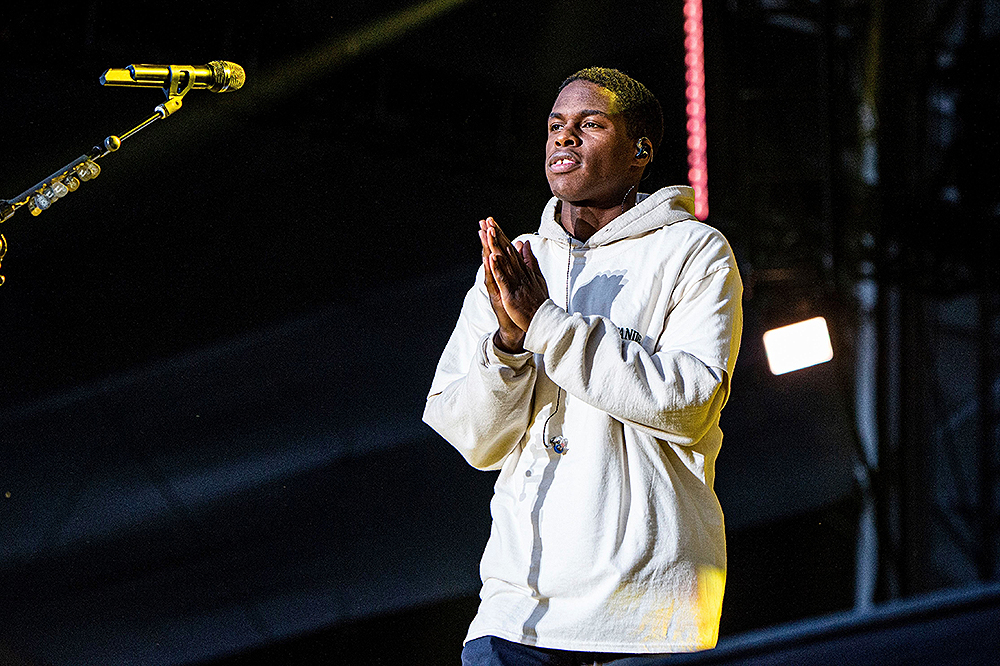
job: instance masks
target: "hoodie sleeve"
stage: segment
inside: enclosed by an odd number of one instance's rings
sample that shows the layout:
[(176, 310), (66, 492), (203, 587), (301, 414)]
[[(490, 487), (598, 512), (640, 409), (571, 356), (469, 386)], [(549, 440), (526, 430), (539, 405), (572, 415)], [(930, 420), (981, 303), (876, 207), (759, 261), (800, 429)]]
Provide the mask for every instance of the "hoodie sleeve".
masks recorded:
[(525, 348), (542, 355), (546, 374), (571, 395), (620, 420), (673, 443), (686, 446), (699, 442), (716, 422), (730, 391), (730, 379), (738, 350), (742, 324), (741, 296), (743, 288), (728, 246), (724, 241), (714, 249), (715, 260), (694, 262), (687, 279), (680, 279), (653, 354), (636, 342), (623, 341), (617, 327), (607, 317), (570, 314), (549, 300), (538, 310), (526, 334)]
[(439, 361), (422, 419), (457, 449), (472, 466), (481, 469), (497, 469), (523, 437), (528, 427), (536, 374), (532, 353), (507, 354), (495, 348), (491, 339), (498, 325), (483, 284), (483, 270), (480, 266), (476, 284), (466, 295), (458, 322)]

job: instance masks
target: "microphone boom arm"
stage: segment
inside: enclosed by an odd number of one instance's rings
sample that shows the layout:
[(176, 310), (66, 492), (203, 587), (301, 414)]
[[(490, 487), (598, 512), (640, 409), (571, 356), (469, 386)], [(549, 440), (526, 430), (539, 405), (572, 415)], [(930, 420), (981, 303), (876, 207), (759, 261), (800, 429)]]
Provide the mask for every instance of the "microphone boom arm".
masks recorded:
[[(82, 181), (88, 181), (100, 174), (100, 168), (95, 161), (119, 149), (122, 142), (156, 121), (168, 117), (181, 108), (183, 98), (193, 87), (195, 79), (193, 68), (184, 66), (171, 66), (168, 86), (163, 89), (168, 100), (155, 107), (154, 114), (120, 136), (114, 135), (106, 137), (102, 143), (69, 163), (10, 200), (0, 200), (0, 224), (11, 218), (20, 206), (30, 205), (30, 212), (36, 216), (49, 207), (58, 199), (77, 189)], [(8, 246), (6, 239), (0, 233), (0, 261), (2, 261)], [(0, 287), (6, 278), (0, 274)]]

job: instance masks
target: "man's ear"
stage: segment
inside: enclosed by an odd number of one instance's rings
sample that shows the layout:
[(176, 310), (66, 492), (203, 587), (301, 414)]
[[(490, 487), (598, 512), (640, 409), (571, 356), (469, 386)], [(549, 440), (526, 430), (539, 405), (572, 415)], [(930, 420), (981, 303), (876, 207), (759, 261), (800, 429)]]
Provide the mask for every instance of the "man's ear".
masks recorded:
[(652, 161), (652, 148), (651, 143), (647, 137), (642, 137), (636, 141), (636, 150), (635, 159), (640, 160), (645, 160)]

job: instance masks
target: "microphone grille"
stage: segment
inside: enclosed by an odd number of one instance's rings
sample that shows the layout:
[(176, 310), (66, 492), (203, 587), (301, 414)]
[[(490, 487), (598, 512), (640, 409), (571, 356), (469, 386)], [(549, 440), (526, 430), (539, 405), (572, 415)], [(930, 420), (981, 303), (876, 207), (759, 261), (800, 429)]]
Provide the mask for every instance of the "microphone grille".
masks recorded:
[(222, 61), (216, 60), (207, 64), (213, 71), (214, 84), (208, 89), (214, 92), (224, 92), (238, 90), (245, 84), (245, 70), (239, 65), (229, 61)]

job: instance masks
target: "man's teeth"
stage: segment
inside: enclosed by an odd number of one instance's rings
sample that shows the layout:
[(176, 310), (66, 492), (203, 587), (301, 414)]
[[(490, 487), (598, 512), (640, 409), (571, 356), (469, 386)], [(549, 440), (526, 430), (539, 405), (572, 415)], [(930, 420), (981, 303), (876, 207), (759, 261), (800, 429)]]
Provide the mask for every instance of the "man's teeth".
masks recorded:
[(555, 165), (568, 164), (572, 164), (575, 162), (572, 160), (567, 158), (563, 158), (558, 160), (553, 164)]

